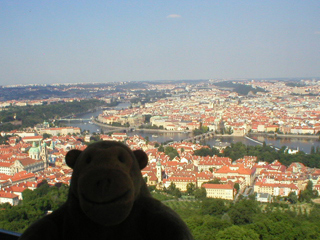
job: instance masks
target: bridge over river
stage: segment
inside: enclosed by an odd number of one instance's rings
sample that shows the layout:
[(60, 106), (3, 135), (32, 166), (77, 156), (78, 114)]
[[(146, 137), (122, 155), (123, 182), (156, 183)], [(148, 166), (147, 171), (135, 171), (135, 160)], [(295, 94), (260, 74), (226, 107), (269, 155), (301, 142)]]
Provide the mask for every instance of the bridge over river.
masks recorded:
[[(183, 139), (181, 139), (181, 143), (182, 141), (187, 142), (198, 142), (202, 141), (206, 139), (210, 139), (215, 137), (217, 135), (213, 132), (208, 132), (206, 133), (205, 133), (198, 135)], [(249, 137), (249, 136), (246, 135), (243, 137), (257, 144), (261, 145), (265, 144), (264, 143), (255, 139)], [(279, 148), (268, 144), (268, 145), (276, 150), (280, 150)], [(169, 142), (168, 145), (172, 144), (174, 142)], [(218, 135), (219, 137), (223, 137), (223, 135)]]
[[(245, 135), (244, 137), (249, 140), (254, 142), (260, 145), (263, 145), (263, 142), (259, 141), (255, 139), (253, 139)], [(271, 146), (269, 147), (273, 148), (278, 151), (279, 149), (280, 151), (280, 149), (274, 146), (270, 145), (267, 146)]]
[(194, 142), (203, 140), (211, 138), (213, 138), (215, 134), (214, 132), (209, 132), (205, 133), (191, 137), (184, 139), (181, 141), (188, 142)]
[(78, 121), (82, 122), (85, 121), (89, 121), (93, 119), (91, 118), (87, 119), (89, 118), (59, 118), (61, 119), (56, 119), (56, 121), (68, 121), (69, 122), (74, 121)]
[[(215, 134), (214, 132), (206, 132), (208, 133), (204, 133), (199, 135), (194, 136), (179, 140), (178, 142), (199, 142), (203, 140), (212, 138), (216, 135)], [(169, 141), (165, 146), (171, 145), (173, 143), (177, 141)]]

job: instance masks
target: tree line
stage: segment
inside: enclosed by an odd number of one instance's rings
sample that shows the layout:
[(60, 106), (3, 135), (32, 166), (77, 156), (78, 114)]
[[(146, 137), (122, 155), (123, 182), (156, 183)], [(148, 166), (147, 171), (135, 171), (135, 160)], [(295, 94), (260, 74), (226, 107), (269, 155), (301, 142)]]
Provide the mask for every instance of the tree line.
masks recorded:
[(12, 206), (8, 203), (0, 204), (0, 228), (3, 229), (21, 233), (32, 223), (46, 215), (48, 211), (52, 211), (57, 209), (66, 201), (69, 189), (67, 185), (56, 186), (50, 187), (46, 181), (43, 181), (39, 187), (33, 191), (28, 189), (23, 192), (23, 200), (16, 206)]
[(265, 161), (269, 163), (273, 162), (275, 160), (279, 160), (283, 165), (288, 166), (294, 162), (299, 162), (310, 168), (320, 168), (320, 148), (311, 147), (311, 151), (310, 154), (300, 151), (294, 154), (289, 154), (285, 146), (278, 150), (275, 149), (265, 144), (261, 145), (251, 146), (246, 145), (240, 142), (236, 142), (238, 143), (233, 143), (229, 146), (224, 149), (223, 153), (220, 153), (219, 150), (213, 147), (204, 147), (200, 149), (195, 151), (194, 154), (200, 156), (211, 156), (216, 155), (222, 157), (229, 157), (234, 161), (245, 156), (257, 156), (259, 161)]
[[(31, 106), (19, 107), (13, 106), (4, 111), (0, 111), (0, 122), (2, 123), (0, 126), (0, 131), (9, 131), (17, 129), (21, 129), (34, 126), (45, 121), (49, 121), (51, 119), (55, 119), (66, 116), (72, 114), (76, 115), (77, 114), (83, 113), (100, 106), (105, 105), (105, 102), (94, 99), (89, 99), (91, 100), (86, 100), (70, 102), (59, 103), (47, 105), (35, 106)], [(14, 125), (10, 123), (15, 120), (23, 121), (21, 125)]]
[[(289, 201), (279, 201), (271, 203), (260, 203), (255, 200), (253, 195), (246, 199), (242, 199), (236, 203), (227, 200), (206, 198), (205, 196), (197, 197), (198, 200), (181, 200), (181, 196), (174, 185), (163, 191), (151, 189), (153, 192), (153, 196), (162, 201), (177, 212), (187, 224), (196, 240), (247, 239), (251, 239), (255, 240), (262, 239), (317, 239), (319, 234), (320, 222), (320, 206), (312, 203), (296, 204), (290, 204)], [(0, 204), (0, 228), (21, 233), (31, 224), (35, 221), (44, 216), (50, 211), (58, 208), (66, 201), (69, 187), (67, 185), (55, 186), (50, 186), (44, 181), (35, 191), (25, 190), (23, 193), (23, 199), (18, 206), (12, 206), (8, 204)], [(188, 186), (187, 192), (183, 194), (193, 193), (196, 197), (196, 189), (192, 186)], [(171, 194), (178, 194), (179, 196), (174, 196)]]
[(275, 203), (261, 204), (252, 198), (250, 199), (243, 199), (236, 203), (220, 199), (205, 199), (202, 201), (194, 202), (194, 204), (185, 206), (182, 203), (173, 205), (172, 202), (164, 202), (174, 207), (174, 208), (187, 224), (195, 238), (197, 240), (248, 239), (256, 240), (263, 239), (276, 239), (280, 240), (285, 239), (293, 239), (297, 240), (302, 239), (319, 239), (320, 215), (320, 209), (319, 205), (310, 205), (306, 208), (302, 208), (301, 206), (284, 203), (280, 206)]
[(234, 83), (231, 81), (226, 81), (222, 82), (218, 82), (213, 84), (219, 87), (232, 88), (234, 92), (236, 92), (241, 95), (246, 95), (250, 92), (254, 93), (255, 94), (258, 92), (268, 92), (264, 89), (259, 87), (252, 87), (251, 85), (247, 85), (238, 83)]

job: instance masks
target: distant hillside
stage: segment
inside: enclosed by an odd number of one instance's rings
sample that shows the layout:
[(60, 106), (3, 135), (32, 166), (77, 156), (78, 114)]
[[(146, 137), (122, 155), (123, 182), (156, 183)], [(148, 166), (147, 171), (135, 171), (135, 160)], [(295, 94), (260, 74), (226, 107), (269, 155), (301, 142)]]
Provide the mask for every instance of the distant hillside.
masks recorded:
[(231, 88), (233, 92), (236, 92), (241, 95), (246, 95), (250, 92), (254, 93), (255, 94), (258, 92), (265, 92), (267, 91), (259, 87), (255, 87), (255, 88), (250, 85), (246, 85), (242, 84), (234, 83), (230, 81), (224, 81), (226, 82), (222, 82), (212, 83), (215, 85), (219, 87), (226, 88), (230, 88), (231, 91)]

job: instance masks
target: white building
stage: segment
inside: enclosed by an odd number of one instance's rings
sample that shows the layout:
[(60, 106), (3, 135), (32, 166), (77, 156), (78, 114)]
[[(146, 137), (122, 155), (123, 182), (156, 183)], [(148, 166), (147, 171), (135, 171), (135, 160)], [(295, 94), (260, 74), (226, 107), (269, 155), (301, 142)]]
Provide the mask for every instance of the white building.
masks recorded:
[(1, 191), (0, 194), (0, 202), (1, 204), (6, 203), (8, 203), (12, 205), (17, 205), (19, 202), (19, 196), (15, 194), (7, 192)]
[(234, 199), (235, 191), (234, 187), (232, 185), (228, 184), (203, 184), (202, 187), (205, 188), (207, 195), (205, 195), (209, 198), (218, 198), (222, 199), (233, 200)]

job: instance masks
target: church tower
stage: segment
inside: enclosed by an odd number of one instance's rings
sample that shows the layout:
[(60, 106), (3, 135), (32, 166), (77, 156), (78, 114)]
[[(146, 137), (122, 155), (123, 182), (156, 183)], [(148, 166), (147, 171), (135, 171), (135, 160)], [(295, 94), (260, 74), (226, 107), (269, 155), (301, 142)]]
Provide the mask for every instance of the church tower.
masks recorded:
[(160, 159), (159, 159), (156, 164), (156, 176), (158, 180), (158, 183), (162, 182), (162, 168), (161, 164)]
[(48, 168), (48, 151), (47, 144), (44, 142), (42, 145), (40, 155), (41, 160), (44, 162), (44, 167), (45, 169)]

